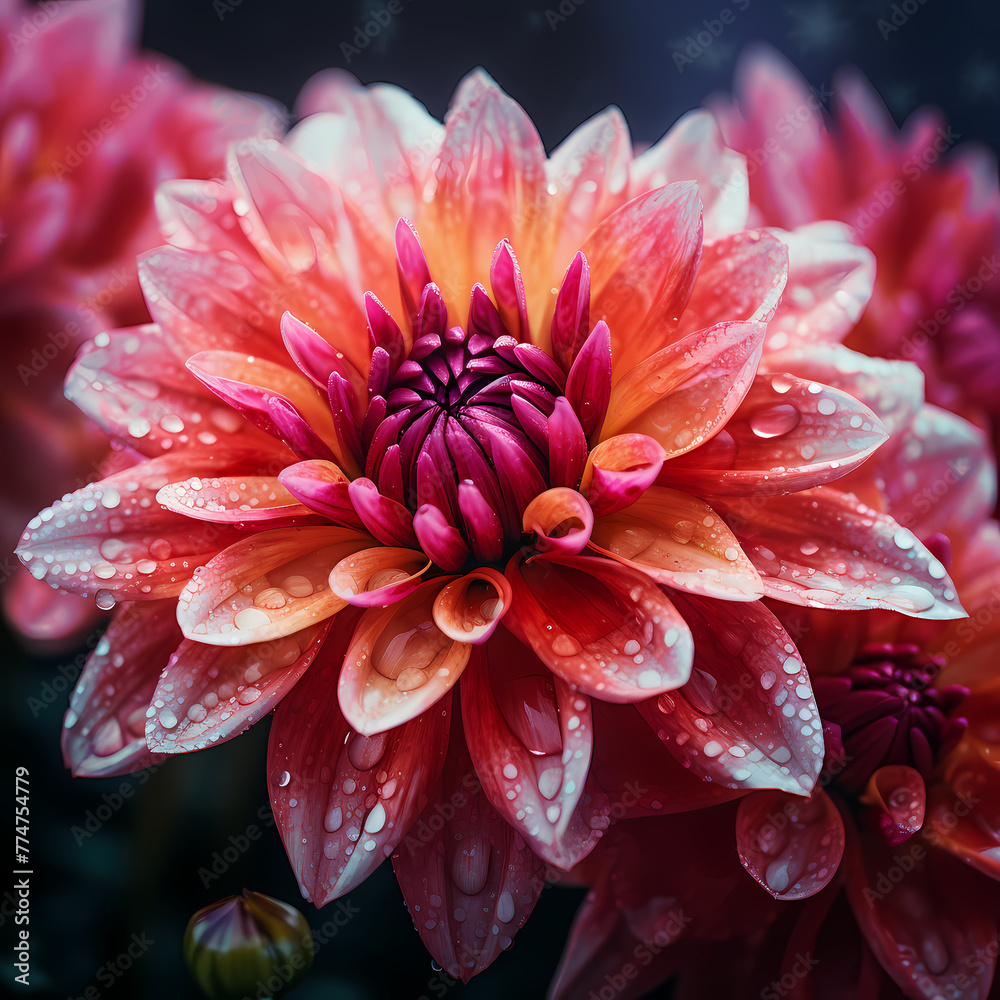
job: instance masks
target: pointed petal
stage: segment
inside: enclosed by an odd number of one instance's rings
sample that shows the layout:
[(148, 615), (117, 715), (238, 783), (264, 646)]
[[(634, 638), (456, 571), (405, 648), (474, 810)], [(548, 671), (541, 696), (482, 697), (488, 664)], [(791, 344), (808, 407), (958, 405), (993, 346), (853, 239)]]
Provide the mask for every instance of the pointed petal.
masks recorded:
[(806, 669), (793, 643), (776, 618), (759, 603), (732, 604), (686, 594), (673, 594), (673, 598), (694, 636), (694, 663), (690, 680), (684, 687), (637, 705), (644, 719), (683, 765), (704, 778), (731, 788), (778, 789), (800, 796), (809, 794), (819, 777), (824, 753), (822, 726)]
[(336, 621), (332, 634), (313, 665), (275, 712), (269, 743), (268, 786), (277, 826), (304, 896), (320, 907), (357, 887), (395, 849), (415, 821), (443, 765), (450, 723), (447, 698), (431, 711), (390, 732), (367, 737), (352, 731), (331, 694), (358, 613), (347, 611), (344, 622)]
[(595, 520), (590, 540), (591, 548), (644, 572), (659, 583), (703, 595), (728, 600), (755, 600), (764, 594), (763, 584), (756, 570), (742, 551), (738, 541), (722, 519), (705, 503), (687, 494), (653, 485), (633, 505)]
[(145, 736), (149, 750), (160, 753), (184, 753), (220, 744), (244, 732), (271, 711), (294, 686), (318, 653), (329, 631), (330, 623), (325, 622), (279, 639), (237, 648), (218, 647), (185, 639), (173, 654), (159, 678), (151, 702), (156, 711), (146, 719)]
[(482, 644), (488, 640), (512, 603), (512, 592), (507, 579), (497, 571), (489, 567), (481, 567), (446, 585), (435, 599), (432, 609), (434, 623), (447, 637), (459, 642)]
[(456, 573), (461, 571), (470, 554), (468, 547), (457, 528), (448, 521), (443, 513), (435, 505), (425, 504), (417, 509), (413, 519), (413, 528), (421, 548), (445, 573)]
[(395, 546), (408, 546), (416, 544), (416, 537), (413, 532), (412, 525), (413, 515), (403, 505), (380, 494), (376, 485), (370, 479), (360, 478), (351, 482), (348, 488), (348, 493), (352, 504), (368, 531), (384, 545)]
[(509, 241), (505, 237), (497, 246), (493, 255), (490, 274), (491, 287), (500, 317), (507, 332), (520, 342), (530, 343), (530, 335), (524, 285), (520, 267)]
[(754, 792), (741, 800), (737, 816), (736, 835), (740, 861), (753, 878), (776, 899), (799, 900), (817, 894), (833, 879), (843, 856), (845, 845), (844, 823), (837, 807), (821, 788), (807, 799), (774, 790)]
[(388, 607), (367, 609), (362, 616), (349, 646), (339, 680), (338, 696), (342, 712), (354, 729), (367, 735), (380, 733), (407, 722), (428, 709), (447, 693), (458, 679), (468, 662), (471, 645), (451, 639), (436, 626), (433, 617), (433, 604), (448, 578), (442, 577), (424, 584), (413, 593)]
[(245, 645), (283, 637), (330, 616), (346, 606), (346, 602), (330, 590), (327, 582), (331, 568), (348, 554), (364, 548), (372, 542), (368, 536), (342, 528), (296, 527), (263, 531), (230, 546), (213, 559), (191, 579), (178, 599), (177, 617), (186, 638), (213, 645)]
[(614, 513), (636, 502), (655, 480), (663, 466), (666, 453), (655, 439), (646, 435), (628, 433), (605, 439), (589, 455), (580, 486), (581, 492), (586, 496), (595, 516), (600, 517)]
[(492, 810), (480, 786), (458, 722), (452, 727), (450, 748), (444, 769), (425, 809), (393, 856), (393, 867), (419, 935), (436, 961), (452, 976), (467, 981), (492, 963), (526, 921), (544, 885), (544, 866), (519, 835)]
[[(550, 681), (541, 662), (503, 628), (473, 661), (462, 679), (462, 710), (469, 750), (483, 789), (492, 804), (543, 860), (567, 870), (575, 865), (595, 847), (608, 818), (601, 804), (583, 792), (589, 769), (592, 739), (590, 701), (559, 678)], [(523, 742), (517, 730), (532, 732), (525, 722), (530, 711), (537, 712), (539, 703), (544, 704), (548, 715), (558, 718), (557, 738), (547, 754)], [(518, 714), (508, 722), (495, 692), (503, 688), (512, 688), (507, 710)]]
[(594, 523), (593, 511), (582, 495), (576, 491), (563, 487), (559, 487), (546, 491), (535, 498), (523, 514), (523, 530), (537, 534), (535, 546), (541, 552), (554, 552), (561, 555), (575, 555), (584, 549), (589, 541)]
[(111, 624), (91, 654), (70, 700), (70, 707), (63, 722), (62, 745), (64, 760), (75, 776), (100, 777), (118, 775), (141, 769), (163, 760), (162, 756), (150, 753), (143, 736), (147, 712), (159, 674), (182, 638), (176, 623), (173, 600), (124, 605), (116, 611)]
[(503, 554), (504, 533), (498, 516), (476, 485), (471, 482), (461, 481), (458, 487), (459, 507), (465, 529), (464, 536), (468, 538), (473, 555), (482, 562), (491, 562), (499, 560)]
[(909, 615), (937, 620), (964, 617), (964, 613), (955, 596), (955, 588), (941, 564), (909, 531), (899, 526), (892, 518), (860, 503), (855, 497), (826, 486), (782, 497), (755, 497), (751, 500), (713, 500), (713, 506), (727, 521), (764, 582), (766, 596), (793, 604), (846, 610), (879, 607)]
[(580, 420), (581, 426), (589, 441), (596, 442), (599, 438), (608, 408), (612, 383), (612, 362), (610, 332), (604, 321), (599, 321), (590, 335), (580, 349), (567, 376), (565, 394)]
[(350, 480), (335, 463), (319, 460), (312, 460), (298, 463), (284, 468), (278, 475), (279, 482), (295, 497), (310, 509), (329, 518), (339, 525), (362, 530), (363, 523), (354, 508), (349, 493)]
[(685, 683), (689, 675), (692, 652), (689, 630), (670, 602), (644, 574), (607, 560), (584, 556), (552, 557), (528, 561), (519, 553), (509, 561), (506, 572), (514, 593), (512, 615), (527, 641), (550, 670), (591, 696), (614, 702), (629, 702), (649, 698)]
[(589, 263), (592, 283), (592, 316), (607, 321), (612, 337), (612, 357), (616, 378), (621, 376), (649, 354), (674, 340), (677, 321), (687, 305), (699, 266), (702, 239), (701, 204), (695, 183), (674, 183), (633, 200), (603, 220), (580, 248)]
[[(321, 392), (327, 392), (331, 374), (336, 373), (347, 381), (358, 401), (365, 399), (367, 381), (364, 375), (347, 360), (341, 352), (305, 323), (286, 311), (281, 318), (281, 335), (289, 354), (298, 367)], [(355, 418), (363, 415), (355, 411)]]
[(590, 328), (590, 268), (582, 252), (578, 250), (561, 283), (555, 304), (550, 333), (552, 356), (564, 371), (568, 372), (577, 353), (587, 339)]
[(765, 324), (753, 322), (733, 322), (698, 331), (650, 355), (623, 376), (613, 389), (607, 416), (601, 435), (605, 439), (623, 432), (645, 433), (652, 436), (673, 456), (697, 447), (721, 429), (743, 400), (756, 372), (765, 333)]
[(196, 519), (226, 524), (251, 524), (268, 527), (281, 526), (276, 522), (286, 522), (314, 515), (312, 510), (296, 501), (294, 496), (284, 488), (277, 478), (259, 476), (204, 478), (196, 477), (164, 486), (156, 493), (156, 500), (164, 508)]
[(411, 331), (415, 327), (424, 288), (432, 281), (427, 262), (414, 229), (406, 219), (399, 218), (395, 228), (395, 243), (398, 278), (403, 305), (410, 319)]
[(861, 800), (868, 808), (865, 818), (870, 828), (881, 835), (891, 846), (904, 842), (923, 827), (926, 801), (926, 790), (923, 778), (917, 770), (903, 765), (887, 765), (878, 769), (870, 779)]
[(868, 459), (889, 438), (882, 424), (868, 407), (837, 389), (783, 374), (758, 375), (737, 410), (712, 442), (666, 464), (663, 479), (700, 495), (760, 495), (800, 491), (838, 479)]
[(581, 425), (570, 403), (563, 395), (556, 399), (553, 411), (546, 421), (546, 428), (548, 436), (549, 480), (551, 486), (575, 488), (579, 483), (587, 461), (587, 441)]
[(432, 564), (421, 551), (411, 549), (381, 546), (357, 551), (347, 556), (335, 565), (330, 572), (329, 581), (331, 591), (347, 603), (359, 607), (384, 607), (397, 601), (411, 593), (420, 585), (422, 575)]

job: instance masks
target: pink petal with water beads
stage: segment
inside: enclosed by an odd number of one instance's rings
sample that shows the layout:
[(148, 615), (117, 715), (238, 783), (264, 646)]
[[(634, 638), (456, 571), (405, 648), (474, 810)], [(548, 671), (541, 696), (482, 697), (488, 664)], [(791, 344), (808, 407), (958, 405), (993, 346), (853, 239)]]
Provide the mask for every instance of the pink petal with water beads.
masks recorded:
[(594, 849), (608, 821), (606, 797), (586, 790), (593, 738), (591, 700), (559, 678), (552, 678), (541, 663), (505, 629), (501, 629), (466, 671), (461, 687), (464, 730), (476, 771), (489, 800), (545, 861), (568, 870)]
[(927, 795), (925, 783), (920, 773), (913, 768), (903, 765), (887, 765), (878, 769), (871, 777), (860, 801), (869, 807), (863, 811), (863, 820), (868, 828), (880, 834), (888, 844), (895, 845), (904, 842), (920, 830), (924, 823)]
[(449, 578), (443, 577), (424, 584), (411, 594), (389, 607), (365, 610), (352, 639), (340, 675), (338, 695), (342, 711), (354, 729), (367, 735), (383, 732), (410, 720), (428, 709), (454, 685), (467, 664), (472, 649), (468, 643), (455, 641), (438, 628), (434, 621), (433, 603)]
[(505, 573), (513, 588), (512, 625), (550, 670), (589, 695), (611, 702), (636, 702), (683, 685), (688, 679), (693, 654), (689, 628), (663, 593), (645, 574), (605, 559), (585, 556), (554, 556), (530, 560), (519, 552), (509, 562)]
[(477, 282), (473, 287), (470, 300), (467, 328), (470, 336), (481, 335), (493, 340), (507, 335), (507, 331), (494, 304), (483, 286)]
[(733, 603), (677, 592), (671, 595), (694, 637), (694, 663), (687, 685), (637, 705), (641, 715), (681, 764), (702, 778), (729, 788), (759, 789), (774, 788), (800, 796), (813, 791), (825, 757), (822, 725), (807, 672), (793, 642), (777, 620), (761, 603)]
[(392, 370), (396, 369), (406, 357), (407, 343), (401, 330), (386, 308), (373, 293), (366, 291), (364, 301), (370, 336), (374, 347), (381, 348), (388, 354)]
[(297, 502), (295, 498), (276, 478), (260, 476), (205, 478), (197, 477), (166, 485), (157, 492), (156, 500), (164, 508), (196, 519), (231, 524), (255, 523), (263, 522), (266, 527), (284, 526), (276, 523), (315, 516), (311, 509)]
[(415, 231), (407, 220), (400, 218), (395, 226), (395, 242), (398, 277), (403, 305), (410, 321), (411, 331), (414, 329), (423, 291), (426, 285), (432, 281), (427, 262)]
[(70, 706), (63, 721), (62, 748), (65, 762), (75, 776), (106, 777), (136, 771), (163, 760), (162, 755), (149, 753), (144, 736), (147, 710), (160, 672), (183, 637), (176, 623), (174, 600), (126, 604), (117, 610), (106, 633), (98, 641), (70, 698)]
[(552, 356), (564, 371), (568, 372), (579, 350), (588, 337), (590, 309), (590, 269), (584, 254), (578, 250), (564, 277), (557, 296), (550, 331)]
[(417, 542), (412, 526), (413, 516), (409, 510), (401, 504), (380, 494), (376, 485), (370, 479), (360, 478), (351, 482), (348, 488), (348, 492), (352, 505), (369, 532), (384, 545), (397, 546), (414, 546)]
[(667, 454), (657, 441), (647, 435), (637, 434), (623, 434), (602, 441), (589, 455), (580, 486), (581, 493), (586, 496), (595, 516), (599, 517), (611, 514), (636, 502), (657, 478)]
[(282, 638), (235, 648), (218, 647), (185, 639), (172, 655), (161, 675), (151, 698), (145, 726), (145, 738), (149, 750), (160, 753), (185, 753), (223, 743), (241, 734), (271, 711), (298, 681), (320, 650), (329, 631), (331, 622), (327, 621)]
[(449, 522), (439, 508), (430, 504), (424, 504), (414, 513), (413, 527), (421, 549), (446, 573), (459, 573), (470, 555), (469, 549), (457, 528)]
[(778, 790), (757, 791), (743, 798), (737, 812), (736, 835), (740, 861), (753, 878), (775, 898), (783, 900), (805, 899), (821, 891), (835, 875), (844, 853), (845, 835), (843, 820), (837, 807), (822, 789), (818, 789), (807, 800)]
[(590, 442), (595, 442), (599, 437), (608, 408), (612, 387), (612, 365), (610, 332), (605, 322), (600, 320), (575, 357), (566, 380), (565, 394), (576, 412), (584, 432)]
[(370, 546), (372, 540), (366, 535), (343, 528), (295, 527), (263, 531), (230, 546), (198, 571), (178, 598), (177, 617), (186, 638), (214, 645), (246, 645), (288, 635), (337, 613), (348, 603), (330, 590), (327, 580), (332, 567), (348, 554)]
[(513, 336), (520, 342), (530, 343), (526, 300), (524, 284), (516, 257), (508, 240), (504, 238), (497, 246), (493, 254), (490, 273), (491, 287), (502, 322), (508, 333)]
[(315, 662), (275, 711), (268, 748), (268, 787), (277, 826), (304, 896), (320, 907), (357, 887), (400, 843), (421, 811), (444, 763), (450, 725), (448, 696), (432, 710), (390, 732), (367, 736), (352, 731), (331, 694), (358, 614), (351, 608), (343, 613)]
[(832, 387), (783, 374), (758, 375), (738, 409), (729, 419), (722, 431), (707, 444), (666, 464), (663, 479), (702, 496), (792, 493), (836, 480), (864, 462), (889, 437), (875, 414), (853, 397)]
[(733, 534), (722, 519), (706, 503), (688, 494), (653, 485), (633, 504), (616, 513), (599, 518), (594, 522), (589, 545), (601, 553), (642, 571), (661, 584), (725, 600), (754, 601), (764, 594), (763, 582)]
[(350, 480), (335, 463), (319, 460), (310, 460), (286, 467), (278, 475), (278, 480), (292, 495), (313, 511), (329, 518), (339, 525), (360, 530), (365, 526), (354, 509), (349, 492)]
[(576, 491), (562, 486), (546, 491), (535, 498), (523, 514), (523, 530), (538, 535), (534, 546), (541, 552), (553, 552), (564, 555), (573, 555), (583, 550), (589, 541), (594, 523), (594, 514), (586, 499)]
[(501, 573), (489, 567), (480, 567), (446, 585), (435, 599), (432, 610), (434, 623), (445, 635), (459, 642), (482, 644), (491, 636), (512, 602), (512, 592), (509, 582)]
[(330, 572), (329, 581), (331, 590), (349, 604), (359, 607), (386, 607), (412, 592), (421, 584), (420, 576), (430, 568), (431, 563), (422, 552), (404, 548), (380, 546), (361, 550), (345, 557)]

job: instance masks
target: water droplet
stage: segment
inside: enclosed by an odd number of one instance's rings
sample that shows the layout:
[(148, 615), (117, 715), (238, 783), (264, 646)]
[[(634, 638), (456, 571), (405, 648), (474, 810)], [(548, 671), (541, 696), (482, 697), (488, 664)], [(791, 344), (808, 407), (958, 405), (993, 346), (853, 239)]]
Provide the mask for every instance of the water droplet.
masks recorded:
[(504, 766), (503, 771), (504, 777), (510, 780), (516, 779), (518, 774), (518, 768), (513, 764), (509, 763)]
[(234, 615), (234, 624), (237, 629), (246, 630), (250, 630), (271, 624), (271, 618), (263, 611), (254, 607), (245, 607)]
[(275, 610), (285, 607), (287, 602), (287, 595), (282, 589), (273, 587), (263, 590), (254, 597), (254, 606)]
[(779, 404), (779, 405), (762, 409), (751, 416), (749, 421), (752, 432), (757, 436), (763, 439), (769, 439), (783, 435), (794, 429), (800, 421), (800, 415), (797, 409), (790, 404)]
[(307, 577), (300, 575), (292, 575), (285, 579), (280, 586), (292, 597), (298, 598), (310, 596), (314, 593), (314, 587), (311, 581)]
[(164, 708), (159, 714), (158, 720), (161, 726), (166, 729), (172, 729), (176, 726), (178, 721), (173, 711), (168, 708)]
[(387, 818), (385, 809), (382, 803), (378, 802), (372, 809), (365, 820), (364, 827), (364, 831), (371, 834), (378, 833), (384, 826)]
[(100, 499), (101, 505), (108, 509), (113, 509), (119, 506), (121, 502), (121, 497), (119, 492), (112, 488), (105, 488)]
[(427, 682), (427, 677), (423, 670), (413, 667), (407, 667), (400, 672), (395, 681), (397, 689), (402, 692), (407, 692), (420, 687)]
[(819, 545), (812, 541), (807, 541), (800, 544), (800, 551), (805, 555), (814, 555), (819, 549)]
[(681, 544), (685, 544), (690, 541), (693, 536), (696, 527), (693, 521), (681, 519), (674, 524), (669, 528), (669, 532), (672, 538), (677, 542)]
[(343, 820), (343, 815), (341, 807), (337, 806), (328, 813), (324, 819), (324, 827), (326, 831), (331, 833), (335, 832), (341, 827)]
[(103, 610), (109, 610), (113, 608), (116, 602), (114, 594), (108, 590), (99, 590), (96, 595), (96, 602), (98, 607)]
[(277, 783), (279, 787), (285, 787), (289, 784), (291, 777), (289, 771), (281, 771), (277, 778)]
[(155, 572), (157, 568), (157, 563), (150, 559), (144, 559), (138, 561), (136, 565), (137, 572), (145, 575), (149, 575)]
[(497, 918), (504, 923), (508, 923), (514, 919), (515, 913), (515, 908), (513, 899), (509, 890), (504, 890), (501, 894), (497, 902), (496, 913)]
[(552, 650), (556, 655), (566, 657), (579, 654), (582, 650), (582, 646), (577, 640), (568, 634), (562, 633), (553, 640), (551, 646)]
[(204, 705), (199, 703), (195, 703), (188, 708), (187, 715), (188, 719), (193, 722), (198, 723), (204, 720), (208, 716), (208, 711)]
[(832, 398), (824, 397), (817, 402), (817, 409), (820, 414), (829, 416), (835, 413), (837, 408), (836, 402)]

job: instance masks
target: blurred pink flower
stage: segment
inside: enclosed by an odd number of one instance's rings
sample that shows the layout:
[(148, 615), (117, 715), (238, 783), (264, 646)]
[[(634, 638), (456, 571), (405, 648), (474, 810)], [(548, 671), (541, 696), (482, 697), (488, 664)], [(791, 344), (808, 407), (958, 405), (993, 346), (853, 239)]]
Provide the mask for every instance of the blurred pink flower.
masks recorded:
[[(143, 256), (139, 270), (154, 324), (98, 334), (68, 374), (67, 394), (142, 461), (69, 496), (30, 521), (18, 553), (39, 580), (122, 607), (89, 662), (65, 720), (64, 755), (76, 774), (111, 775), (233, 738), (274, 708), (268, 776), (278, 826), (304, 894), (320, 905), (348, 892), (390, 854), (419, 933), (440, 965), (463, 980), (486, 968), (529, 916), (549, 865), (567, 870), (589, 854), (625, 799), (623, 784), (649, 761), (662, 761), (669, 809), (715, 802), (761, 787), (808, 795), (818, 777), (824, 746), (809, 680), (791, 638), (758, 599), (763, 593), (805, 607), (888, 608), (938, 621), (963, 615), (946, 572), (917, 539), (902, 546), (898, 523), (828, 484), (859, 466), (887, 437), (879, 419), (851, 395), (807, 377), (757, 373), (766, 330), (787, 279), (787, 246), (768, 232), (746, 230), (745, 168), (703, 112), (686, 117), (654, 148), (634, 158), (621, 114), (612, 109), (584, 124), (547, 158), (531, 120), (479, 70), (460, 83), (444, 127), (396, 87), (363, 88), (345, 74), (324, 74), (306, 88), (303, 120), (284, 143), (245, 144), (231, 152), (225, 181), (165, 183), (158, 196), (167, 245)], [(810, 295), (782, 307), (789, 324), (815, 310), (839, 327), (846, 291), (820, 271), (798, 277)], [(700, 722), (723, 698), (728, 707), (710, 733)], [(631, 791), (627, 809), (658, 808)]]
[[(136, 255), (160, 242), (152, 200), (159, 182), (177, 176), (208, 178), (221, 174), (227, 145), (234, 139), (282, 134), (282, 120), (274, 106), (214, 87), (191, 83), (181, 69), (163, 57), (137, 55), (135, 48), (139, 7), (128, 0), (52, 0), (36, 5), (14, 0), (0, 0), (0, 28), (5, 44), (0, 61), (0, 318), (4, 326), (4, 360), (0, 396), (0, 432), (5, 466), (32, 472), (8, 478), (0, 494), (0, 545), (9, 552), (26, 517), (50, 496), (79, 486), (108, 470), (108, 443), (62, 396), (62, 382), (78, 346), (106, 326), (140, 322), (147, 317), (134, 267)], [(51, 649), (59, 639), (77, 640), (94, 616), (77, 601), (56, 598), (7, 564), (5, 610), (14, 623), (39, 648)]]

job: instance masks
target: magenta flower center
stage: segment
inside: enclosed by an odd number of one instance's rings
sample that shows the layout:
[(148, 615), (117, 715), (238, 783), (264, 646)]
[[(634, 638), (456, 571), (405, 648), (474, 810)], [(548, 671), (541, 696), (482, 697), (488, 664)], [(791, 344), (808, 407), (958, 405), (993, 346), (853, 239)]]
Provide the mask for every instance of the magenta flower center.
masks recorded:
[(837, 784), (853, 794), (862, 791), (873, 773), (884, 765), (896, 764), (909, 765), (928, 779), (938, 759), (956, 743), (966, 728), (966, 719), (953, 717), (969, 693), (966, 688), (953, 685), (937, 688), (933, 685), (945, 662), (942, 658), (923, 654), (915, 645), (872, 643), (863, 649), (845, 676), (813, 678), (813, 686), (824, 719), (839, 726), (846, 764), (837, 776)]

